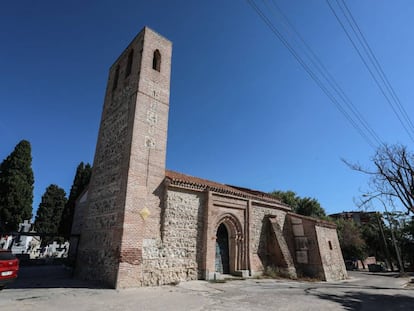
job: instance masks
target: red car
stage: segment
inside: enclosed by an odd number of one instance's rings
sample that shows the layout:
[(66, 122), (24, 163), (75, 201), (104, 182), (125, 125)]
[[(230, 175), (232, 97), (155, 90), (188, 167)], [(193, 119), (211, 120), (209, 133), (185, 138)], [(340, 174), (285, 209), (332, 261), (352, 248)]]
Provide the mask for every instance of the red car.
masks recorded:
[(3, 289), (6, 284), (13, 281), (17, 278), (19, 269), (19, 260), (9, 251), (0, 250), (0, 290)]

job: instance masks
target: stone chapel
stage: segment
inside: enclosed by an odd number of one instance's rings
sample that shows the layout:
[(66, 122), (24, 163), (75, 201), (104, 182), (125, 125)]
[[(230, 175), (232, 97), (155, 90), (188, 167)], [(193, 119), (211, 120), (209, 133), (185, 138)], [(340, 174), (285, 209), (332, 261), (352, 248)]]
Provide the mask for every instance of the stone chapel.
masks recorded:
[(289, 207), (273, 197), (263, 192), (223, 184), (167, 170), (165, 166), (169, 102), (172, 43), (146, 26), (133, 40), (110, 68), (90, 184), (77, 203), (71, 237), (71, 253), (76, 255), (76, 274), (80, 277), (101, 282), (114, 288), (169, 284), (181, 281), (200, 279), (208, 280), (221, 278), (227, 274), (249, 277), (259, 275), (267, 268), (277, 269), (280, 273), (292, 277), (300, 275), (316, 277), (329, 281), (343, 279), (347, 277), (335, 225), (329, 222), (294, 214)]

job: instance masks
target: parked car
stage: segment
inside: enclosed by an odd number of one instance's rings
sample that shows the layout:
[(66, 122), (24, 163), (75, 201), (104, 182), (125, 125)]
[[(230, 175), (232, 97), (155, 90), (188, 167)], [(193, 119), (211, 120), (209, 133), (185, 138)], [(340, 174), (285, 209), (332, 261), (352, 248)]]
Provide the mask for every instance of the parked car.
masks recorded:
[(386, 271), (385, 267), (381, 264), (369, 264), (368, 267), (369, 272), (382, 272)]
[(19, 261), (14, 254), (11, 253), (11, 251), (4, 250), (0, 250), (0, 290), (4, 288), (6, 284), (11, 282), (15, 280), (17, 278), (19, 269)]
[(345, 260), (346, 271), (347, 270), (351, 271), (354, 270), (358, 270), (358, 264), (356, 260)]

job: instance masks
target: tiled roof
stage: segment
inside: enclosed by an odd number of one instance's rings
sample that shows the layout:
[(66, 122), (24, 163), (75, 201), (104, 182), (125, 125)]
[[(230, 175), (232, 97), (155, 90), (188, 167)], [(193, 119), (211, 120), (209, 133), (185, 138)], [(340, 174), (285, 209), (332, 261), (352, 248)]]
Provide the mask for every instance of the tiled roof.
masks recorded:
[(271, 203), (280, 205), (285, 208), (290, 208), (289, 206), (283, 203), (279, 200), (266, 193), (259, 191), (246, 188), (238, 187), (219, 183), (204, 179), (199, 178), (168, 170), (166, 170), (166, 178), (170, 181), (172, 185), (180, 186), (186, 188), (197, 190), (205, 190), (208, 188), (216, 192), (238, 196), (246, 198), (254, 199)]

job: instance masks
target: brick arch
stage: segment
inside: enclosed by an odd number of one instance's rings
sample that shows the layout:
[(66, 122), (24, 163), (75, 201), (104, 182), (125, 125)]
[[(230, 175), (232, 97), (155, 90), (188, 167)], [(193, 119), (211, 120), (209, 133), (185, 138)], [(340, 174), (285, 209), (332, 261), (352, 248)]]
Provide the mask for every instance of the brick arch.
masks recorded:
[(215, 227), (215, 231), (217, 231), (219, 226), (223, 223), (225, 225), (228, 231), (231, 236), (230, 238), (242, 239), (243, 237), (242, 227), (240, 222), (237, 218), (237, 217), (232, 214), (228, 213), (222, 215), (217, 222)]
[(218, 229), (221, 224), (225, 226), (228, 232), (229, 236), (229, 257), (230, 273), (234, 273), (236, 271), (244, 269), (243, 264), (243, 258), (245, 258), (245, 253), (244, 238), (243, 229), (241, 224), (239, 220), (234, 214), (227, 213), (222, 215), (216, 223), (215, 230), (214, 232), (217, 234)]

